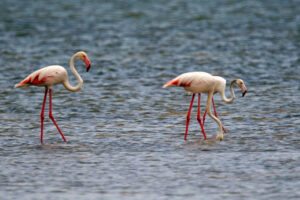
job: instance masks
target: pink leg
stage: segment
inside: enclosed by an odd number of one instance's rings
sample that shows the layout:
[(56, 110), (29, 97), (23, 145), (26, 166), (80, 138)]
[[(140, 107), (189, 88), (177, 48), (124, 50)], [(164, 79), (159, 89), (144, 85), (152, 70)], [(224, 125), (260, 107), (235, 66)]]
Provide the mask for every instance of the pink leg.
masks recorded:
[(187, 115), (186, 122), (186, 128), (185, 135), (184, 139), (187, 140), (187, 135), (190, 118), (190, 115), (194, 99), (195, 95), (196, 94), (193, 94), (190, 105)]
[[(215, 116), (218, 118), (218, 117), (215, 106), (213, 98), (212, 99), (212, 100), (214, 111)], [(203, 127), (205, 123), (205, 119), (207, 111), (206, 109), (203, 115)], [(224, 127), (222, 125), (222, 128), (224, 132), (225, 134), (226, 132), (226, 131)]]
[(48, 88), (46, 87), (45, 86), (45, 90), (43, 103), (41, 113), (40, 115), (41, 119), (41, 134), (40, 139), (42, 145), (43, 143), (43, 128), (44, 116), (44, 112), (46, 100)]
[(207, 111), (206, 109), (203, 115), (203, 126), (204, 128), (206, 114), (207, 112)]
[[(218, 117), (215, 106), (214, 100), (212, 97), (212, 101), (214, 110), (214, 114), (218, 119)], [(224, 132), (225, 134), (226, 132), (226, 131), (224, 127), (222, 125), (222, 128)]]
[(52, 89), (49, 89), (49, 116), (58, 130), (62, 137), (65, 143), (66, 142), (67, 142), (64, 136), (56, 122), (52, 114)]
[(197, 119), (200, 125), (204, 138), (205, 139), (206, 139), (206, 135), (204, 130), (203, 125), (201, 121), (200, 112), (200, 107), (201, 93), (199, 93), (198, 96), (198, 108), (197, 115)]

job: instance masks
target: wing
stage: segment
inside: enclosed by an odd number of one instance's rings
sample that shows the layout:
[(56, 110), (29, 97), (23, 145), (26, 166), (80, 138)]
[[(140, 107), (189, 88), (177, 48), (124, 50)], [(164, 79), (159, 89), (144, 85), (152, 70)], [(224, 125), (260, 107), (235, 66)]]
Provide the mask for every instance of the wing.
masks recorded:
[(182, 87), (189, 87), (191, 86), (193, 82), (198, 82), (201, 80), (206, 80), (208, 76), (209, 77), (213, 77), (208, 73), (204, 72), (189, 72), (180, 75), (173, 79), (167, 82), (163, 87), (164, 88), (173, 86)]
[(17, 84), (16, 83), (15, 88), (20, 87), (27, 87), (31, 85), (40, 86), (51, 86), (61, 82), (66, 76), (67, 78), (67, 73), (65, 69), (63, 67), (55, 65), (51, 66), (49, 66), (38, 70), (32, 73), (23, 80)]

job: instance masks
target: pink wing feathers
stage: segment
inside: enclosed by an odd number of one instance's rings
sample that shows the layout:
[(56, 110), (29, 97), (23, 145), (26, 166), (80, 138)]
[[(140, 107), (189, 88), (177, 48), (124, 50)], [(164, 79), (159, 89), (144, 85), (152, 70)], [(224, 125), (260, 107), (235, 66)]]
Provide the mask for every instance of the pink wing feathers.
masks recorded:
[(183, 74), (167, 82), (163, 87), (164, 88), (172, 86), (183, 87), (190, 87), (193, 81), (193, 77), (189, 76), (186, 75), (188, 74)]
[(59, 66), (50, 66), (43, 68), (36, 71), (32, 73), (23, 80), (14, 86), (17, 87), (27, 87), (31, 85), (40, 86), (49, 86), (54, 85), (59, 83), (66, 78), (67, 78), (67, 73), (65, 69), (63, 67)]
[(15, 88), (20, 87), (27, 87), (31, 85), (40, 85), (46, 82), (47, 79), (52, 77), (54, 76), (45, 76), (41, 78), (40, 77), (40, 73), (35, 73), (30, 75), (19, 83), (15, 85)]

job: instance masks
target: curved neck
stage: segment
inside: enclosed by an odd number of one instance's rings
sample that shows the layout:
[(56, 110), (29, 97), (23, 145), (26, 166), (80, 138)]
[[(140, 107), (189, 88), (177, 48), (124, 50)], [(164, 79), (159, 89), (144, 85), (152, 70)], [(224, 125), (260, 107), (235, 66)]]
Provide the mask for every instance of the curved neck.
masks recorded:
[(71, 86), (68, 80), (68, 79), (64, 82), (63, 83), (63, 84), (67, 90), (69, 90), (73, 92), (77, 91), (81, 88), (83, 84), (83, 80), (82, 79), (76, 70), (74, 66), (74, 62), (75, 58), (79, 55), (76, 54), (72, 56), (70, 63), (70, 68), (72, 72), (78, 81), (78, 83), (75, 87)]
[(237, 80), (233, 80), (232, 82), (231, 80), (230, 87), (230, 91), (232, 96), (229, 100), (225, 95), (225, 88), (224, 86), (224, 90), (220, 91), (220, 94), (223, 101), (227, 103), (232, 103), (234, 101), (235, 97), (234, 91), (233, 88), (233, 83)]

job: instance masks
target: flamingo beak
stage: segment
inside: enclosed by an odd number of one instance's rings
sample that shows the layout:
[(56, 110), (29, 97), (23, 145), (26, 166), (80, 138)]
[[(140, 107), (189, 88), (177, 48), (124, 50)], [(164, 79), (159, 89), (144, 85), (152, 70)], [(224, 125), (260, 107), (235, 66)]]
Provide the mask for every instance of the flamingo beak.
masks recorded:
[(247, 92), (247, 90), (246, 90), (242, 93), (242, 97), (244, 97)]
[(242, 97), (244, 97), (247, 92), (247, 88), (245, 87), (246, 86), (242, 87)]
[(84, 61), (86, 65), (86, 71), (88, 72), (91, 66), (91, 62), (90, 61), (88, 58), (89, 57), (84, 57)]

